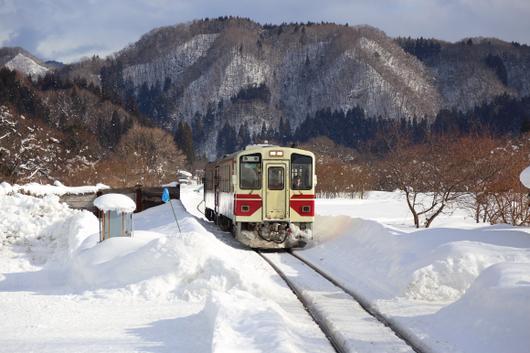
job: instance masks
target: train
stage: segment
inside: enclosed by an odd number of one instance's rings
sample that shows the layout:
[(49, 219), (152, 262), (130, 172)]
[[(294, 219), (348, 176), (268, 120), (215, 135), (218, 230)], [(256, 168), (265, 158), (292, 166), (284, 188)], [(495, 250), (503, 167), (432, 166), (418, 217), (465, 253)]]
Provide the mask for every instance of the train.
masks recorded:
[(315, 214), (315, 188), (317, 181), (315, 170), (315, 156), (312, 152), (296, 148), (264, 144), (246, 146), (244, 150), (233, 153), (207, 165), (205, 169), (204, 190), (205, 215), (207, 219), (214, 222), (224, 231), (231, 231), (237, 240), (251, 248), (260, 249), (277, 249), (304, 248), (312, 239), (312, 232)]

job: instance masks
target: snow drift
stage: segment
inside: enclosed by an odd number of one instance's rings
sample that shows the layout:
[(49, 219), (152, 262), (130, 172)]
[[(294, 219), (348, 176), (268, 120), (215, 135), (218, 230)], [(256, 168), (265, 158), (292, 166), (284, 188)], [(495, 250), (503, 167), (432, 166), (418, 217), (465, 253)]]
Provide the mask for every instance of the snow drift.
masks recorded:
[(500, 352), (527, 353), (530, 347), (530, 338), (528, 334), (528, 321), (530, 317), (530, 263), (510, 263), (504, 262), (489, 267), (482, 271), (463, 296), (456, 302), (442, 309), (431, 317), (431, 321), (439, 334), (437, 336), (449, 342), (466, 352)]
[[(8, 205), (0, 211), (1, 233), (7, 247), (1, 249), (0, 266), (0, 320), (10, 324), (0, 326), (0, 351), (29, 351), (54, 352), (62, 350), (84, 352), (115, 350), (121, 352), (146, 351), (140, 347), (155, 347), (157, 352), (191, 351), (196, 352), (237, 351), (332, 352), (330, 344), (288, 288), (267, 264), (253, 252), (242, 249), (220, 233), (216, 235), (205, 229), (205, 225), (187, 213), (178, 201), (173, 201), (182, 231), (178, 231), (169, 205), (165, 204), (134, 215), (135, 228), (134, 237), (112, 238), (98, 243), (98, 221), (90, 212), (75, 211), (58, 202), (58, 196), (34, 197), (11, 193), (0, 197), (1, 202)], [(32, 265), (18, 265), (35, 255), (37, 248), (42, 255), (40, 261), (30, 261)], [(41, 319), (34, 316), (45, 315), (45, 330), (39, 330)], [(103, 336), (109, 343), (100, 345)]]
[(507, 226), (489, 226), (469, 230), (440, 228), (423, 230), (408, 233), (371, 221), (342, 216), (321, 216), (316, 218), (315, 233), (319, 237), (314, 247), (297, 252), (302, 256), (369, 301), (393, 321), (405, 326), (417, 337), (439, 352), (497, 352), (502, 351), (527, 352), (530, 345), (524, 322), (530, 320), (528, 305), (530, 298), (530, 235), (526, 229)]

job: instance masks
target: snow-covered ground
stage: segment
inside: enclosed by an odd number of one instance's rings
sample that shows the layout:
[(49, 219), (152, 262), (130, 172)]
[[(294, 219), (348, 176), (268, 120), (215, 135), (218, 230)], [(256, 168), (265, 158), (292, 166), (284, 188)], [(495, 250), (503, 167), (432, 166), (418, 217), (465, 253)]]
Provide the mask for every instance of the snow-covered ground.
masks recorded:
[[(457, 208), (435, 220), (431, 229), (413, 229), (412, 218), (402, 195), (398, 192), (374, 192), (369, 193), (367, 199), (317, 199), (317, 218), (315, 224), (315, 245), (296, 253), (323, 270), (343, 285), (360, 295), (388, 318), (400, 325), (436, 352), (473, 352), (488, 353), (501, 352), (530, 353), (530, 338), (528, 327), (530, 318), (530, 228), (503, 225), (476, 224), (467, 210)], [(185, 193), (182, 200), (195, 215), (201, 215), (191, 206), (201, 201), (199, 193)]]
[[(0, 196), (0, 352), (250, 352), (311, 352), (332, 351), (329, 343), (288, 288), (260, 257), (242, 247), (203, 219), (196, 207), (201, 197), (201, 187), (185, 186), (182, 190), (182, 203), (173, 200), (182, 230), (180, 235), (168, 204), (134, 215), (135, 237), (110, 239), (98, 245), (98, 221), (91, 213), (72, 210), (59, 203), (57, 195), (37, 198), (16, 193), (4, 183)], [(363, 297), (393, 321), (404, 327), (437, 352), (529, 352), (530, 290), (530, 229), (505, 226), (476, 225), (466, 211), (458, 210), (435, 221), (432, 229), (414, 230), (404, 201), (399, 193), (371, 192), (366, 200), (317, 200), (316, 242), (312, 247), (296, 252)]]
[(530, 352), (530, 337), (527, 332), (530, 318), (530, 236), (527, 229), (516, 229), (509, 226), (486, 226), (471, 230), (440, 227), (426, 230), (404, 232), (377, 222), (343, 216), (330, 216), (318, 218), (315, 233), (320, 236), (319, 245), (297, 253), (332, 276), (340, 283), (359, 294), (393, 321), (405, 327), (437, 352)]
[(178, 201), (173, 201), (183, 233), (178, 232), (170, 206), (166, 204), (134, 215), (135, 231), (133, 238), (115, 238), (98, 243), (98, 221), (91, 213), (72, 210), (59, 203), (56, 195), (40, 199), (15, 193), (0, 195), (0, 329), (0, 352), (304, 352), (333, 352), (330, 344), (296, 298), (270, 267), (256, 253), (242, 249), (223, 234), (213, 235), (211, 227), (187, 213)]

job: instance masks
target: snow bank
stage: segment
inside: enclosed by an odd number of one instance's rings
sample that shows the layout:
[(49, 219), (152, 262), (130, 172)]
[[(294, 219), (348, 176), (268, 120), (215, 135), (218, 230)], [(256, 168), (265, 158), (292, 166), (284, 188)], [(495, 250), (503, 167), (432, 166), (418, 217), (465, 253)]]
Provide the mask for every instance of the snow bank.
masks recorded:
[(0, 195), (0, 244), (15, 243), (19, 241), (28, 241), (32, 239), (39, 239), (45, 237), (52, 237), (54, 230), (53, 225), (63, 222), (67, 218), (75, 214), (75, 211), (69, 209), (67, 205), (60, 203), (58, 196), (47, 196), (43, 198), (37, 198), (16, 193), (8, 195)]
[(232, 249), (203, 228), (196, 219), (186, 214), (179, 203), (174, 203), (183, 233), (178, 232), (169, 204), (149, 209), (134, 216), (135, 230), (133, 238), (113, 238), (99, 244), (96, 236), (87, 237), (79, 246), (68, 265), (70, 282), (79, 291), (121, 288), (122, 293), (127, 292), (146, 299), (161, 298), (172, 300), (206, 300), (210, 292), (249, 291), (261, 297), (269, 291), (266, 284), (263, 289), (262, 279), (253, 272), (240, 271), (240, 261), (248, 261), (248, 252), (237, 249)]
[[(421, 337), (438, 352), (499, 352), (501, 345), (492, 343), (496, 340), (506, 343), (512, 341), (519, 347), (530, 347), (525, 328), (530, 320), (528, 305), (530, 298), (530, 235), (527, 229), (508, 226), (488, 226), (470, 230), (442, 228), (428, 229), (407, 233), (377, 222), (342, 216), (319, 216), (313, 229), (317, 242), (314, 247), (296, 252), (325, 271), (341, 283), (355, 291), (395, 321), (409, 328), (417, 337)], [(508, 349), (507, 351), (524, 351)]]
[(428, 264), (415, 270), (404, 294), (406, 298), (432, 301), (443, 300), (452, 301), (463, 295), (481, 273), (490, 266), (500, 263), (511, 262), (530, 262), (530, 254), (526, 253), (519, 248), (514, 248), (479, 242), (464, 240), (440, 245), (420, 261)]
[[(309, 319), (288, 288), (278, 280), (271, 268), (254, 253), (241, 249), (236, 242), (233, 248), (205, 229), (199, 221), (187, 213), (179, 202), (173, 202), (183, 233), (178, 232), (170, 206), (166, 204), (155, 207), (134, 215), (135, 231), (133, 238), (113, 238), (98, 244), (96, 235), (85, 238), (66, 265), (65, 284), (79, 293), (113, 301), (142, 300), (151, 302), (192, 303), (204, 303), (203, 311), (208, 317), (208, 326), (199, 329), (213, 332), (212, 346), (214, 351), (246, 351), (254, 349), (261, 351), (291, 350), (298, 351), (326, 351), (330, 348), (325, 338), (316, 326)], [(243, 347), (233, 342), (246, 342)], [(309, 343), (304, 337), (313, 337)], [(296, 309), (292, 312), (293, 304)]]
[(437, 330), (437, 338), (451, 342), (465, 352), (500, 352), (527, 353), (530, 347), (530, 335), (528, 335), (528, 325), (530, 317), (530, 263), (502, 263), (486, 268), (478, 277), (462, 298), (433, 315), (432, 320)]
[(132, 199), (127, 196), (120, 194), (109, 193), (98, 197), (94, 200), (94, 205), (100, 210), (105, 212), (108, 211), (129, 212), (127, 213), (133, 212), (136, 208), (136, 204)]
[[(18, 194), (0, 195), (0, 201), (13, 206), (0, 216), (0, 223), (6, 216), (9, 221), (5, 224), (25, 247), (15, 251), (22, 256), (31, 257), (40, 245), (47, 258), (36, 266), (25, 268), (19, 267), (20, 257), (0, 256), (0, 321), (13, 323), (0, 328), (5, 351), (27, 352), (32, 351), (52, 352), (65, 350), (65, 340), (68, 344), (66, 350), (80, 352), (107, 351), (134, 352), (154, 349), (161, 352), (187, 351), (230, 352), (269, 351), (298, 352), (333, 352), (328, 341), (284, 283), (278, 279), (273, 270), (254, 252), (243, 249), (225, 233), (212, 234), (215, 229), (188, 214), (179, 202), (173, 202), (183, 233), (178, 232), (170, 205), (164, 204), (133, 215), (135, 230), (133, 237), (113, 238), (98, 243), (98, 223), (96, 217), (87, 212), (74, 211), (59, 203), (57, 195), (39, 198)], [(42, 236), (48, 240), (37, 246), (32, 240)], [(10, 243), (3, 250), (3, 254), (15, 248)]]
[[(351, 218), (346, 216), (317, 216), (314, 233), (318, 243), (312, 248), (301, 252), (306, 258), (319, 259), (336, 272), (342, 269), (349, 269), (340, 274), (346, 281), (351, 279), (361, 284), (376, 298), (389, 298), (400, 296), (410, 299), (433, 301), (452, 301), (458, 299), (470, 286), (483, 270), (495, 264), (505, 262), (515, 262), (530, 263), (530, 234), (519, 229), (506, 226), (492, 226), (471, 230), (443, 229), (429, 229), (408, 233), (385, 226), (377, 222)], [(376, 286), (372, 285), (375, 279), (380, 283)]]
[(56, 195), (60, 196), (66, 194), (78, 194), (95, 193), (100, 190), (109, 188), (109, 186), (99, 183), (94, 186), (76, 186), (78, 187), (67, 186), (56, 180), (53, 185), (46, 184), (30, 183), (22, 185), (14, 184), (13, 186), (3, 181), (0, 185), (0, 195), (10, 193), (21, 192), (35, 196)]
[[(79, 245), (82, 240), (88, 235), (98, 231), (98, 221), (94, 215), (86, 211), (72, 210), (65, 204), (59, 202), (59, 197), (52, 195), (38, 198), (17, 193), (0, 195), (0, 257), (11, 258), (16, 258), (20, 260), (17, 266), (21, 269), (26, 269), (35, 266), (42, 266), (47, 263), (64, 261)], [(0, 261), (0, 273), (12, 269), (15, 262)]]

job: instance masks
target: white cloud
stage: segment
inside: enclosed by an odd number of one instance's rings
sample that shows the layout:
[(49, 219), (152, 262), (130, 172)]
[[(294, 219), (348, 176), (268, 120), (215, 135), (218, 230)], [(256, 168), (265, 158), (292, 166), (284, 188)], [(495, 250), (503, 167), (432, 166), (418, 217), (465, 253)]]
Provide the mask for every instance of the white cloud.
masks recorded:
[(62, 35), (52, 35), (40, 40), (36, 48), (36, 54), (45, 58), (55, 58), (63, 62), (70, 62), (75, 61), (82, 57), (91, 56), (95, 54), (103, 57), (115, 51), (118, 47), (106, 47), (91, 37), (85, 37), (75, 34), (66, 34)]
[(10, 14), (14, 13), (16, 9), (14, 0), (0, 0), (0, 15), (3, 15)]
[(102, 55), (122, 48), (153, 28), (188, 21), (199, 18), (232, 15), (248, 17), (263, 23), (277, 23), (295, 21), (329, 21), (354, 24), (368, 24), (380, 28), (392, 36), (402, 35), (434, 37), (453, 41), (470, 36), (494, 36), (510, 41), (528, 42), (530, 30), (530, 1), (522, 0), (329, 0), (325, 2), (314, 0), (270, 0), (266, 2), (242, 0), (219, 1), (215, 0), (80, 0), (28, 0), (22, 1), (0, 0), (0, 45), (20, 45), (44, 58), (71, 61), (83, 56), (95, 53)]
[(9, 40), (11, 38), (12, 38), (14, 33), (10, 31), (0, 29), (0, 46), (4, 46)]

